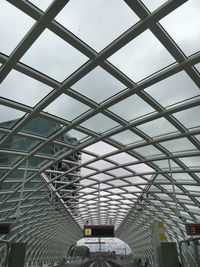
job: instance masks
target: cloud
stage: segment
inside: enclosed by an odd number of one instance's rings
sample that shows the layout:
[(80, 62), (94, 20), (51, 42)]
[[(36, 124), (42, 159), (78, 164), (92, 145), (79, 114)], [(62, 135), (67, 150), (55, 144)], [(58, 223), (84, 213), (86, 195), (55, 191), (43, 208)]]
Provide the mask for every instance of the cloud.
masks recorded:
[(155, 99), (162, 105), (166, 107), (170, 105), (175, 104), (179, 102), (199, 95), (200, 93), (199, 89), (189, 76), (183, 71), (181, 72), (176, 74), (145, 89), (145, 91), (149, 94)]
[(160, 21), (162, 25), (166, 30), (169, 34), (180, 47), (187, 56), (188, 56), (200, 50), (200, 41), (199, 43), (200, 37), (199, 17), (200, 11), (200, 1), (198, 0), (190, 0), (185, 3)]
[(42, 99), (52, 90), (52, 88), (36, 80), (29, 77), (28, 76), (14, 70), (13, 69), (2, 83), (0, 88), (0, 92), (1, 96), (21, 103), (33, 107)]
[(6, 106), (0, 105), (0, 123), (2, 122), (6, 122), (11, 120), (15, 120), (21, 118), (25, 113)]
[(165, 48), (150, 31), (151, 30), (147, 30), (141, 34), (111, 56), (108, 60), (123, 72), (135, 82), (139, 81), (159, 70), (164, 67), (174, 62), (174, 59)]
[(69, 2), (63, 10), (57, 15), (56, 20), (62, 24), (80, 38), (97, 51), (101, 50), (125, 31), (136, 23), (139, 19), (130, 8), (126, 5), (124, 1), (118, 0), (111, 1), (103, 0), (74, 0)]
[(0, 6), (0, 25), (1, 23), (0, 32), (1, 37), (0, 48), (0, 52), (4, 53), (8, 55), (12, 52), (17, 45), (28, 31), (31, 28), (35, 21), (27, 15), (15, 7), (11, 4), (4, 0), (5, 1), (1, 1)]

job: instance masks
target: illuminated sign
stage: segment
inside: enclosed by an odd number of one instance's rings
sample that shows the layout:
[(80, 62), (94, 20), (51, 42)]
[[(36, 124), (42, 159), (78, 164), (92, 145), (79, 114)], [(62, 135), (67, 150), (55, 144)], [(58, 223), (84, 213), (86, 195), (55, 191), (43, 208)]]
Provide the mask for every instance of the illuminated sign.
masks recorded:
[(114, 237), (114, 226), (108, 225), (88, 225), (84, 227), (84, 237)]
[(11, 224), (9, 223), (0, 223), (0, 234), (2, 235), (9, 234), (10, 230), (10, 228)]
[(200, 235), (200, 224), (190, 223), (188, 224), (186, 224), (186, 229), (187, 235), (193, 236), (194, 235)]
[(92, 229), (90, 228), (85, 228), (84, 231), (84, 236), (86, 237), (90, 237), (92, 234)]

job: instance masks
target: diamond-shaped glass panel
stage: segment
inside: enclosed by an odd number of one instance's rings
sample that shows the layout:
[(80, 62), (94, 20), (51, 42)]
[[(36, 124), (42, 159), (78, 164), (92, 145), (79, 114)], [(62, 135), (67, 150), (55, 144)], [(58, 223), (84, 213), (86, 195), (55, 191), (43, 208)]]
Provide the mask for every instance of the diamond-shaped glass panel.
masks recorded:
[(17, 122), (19, 120), (20, 120), (25, 113), (19, 110), (13, 109), (15, 108), (10, 108), (6, 106), (0, 105), (0, 119), (1, 127), (10, 128), (14, 126)]
[(131, 163), (137, 161), (137, 159), (130, 155), (124, 152), (120, 153), (119, 153), (109, 157), (108, 159), (113, 160), (113, 161), (118, 163), (121, 164)]
[(109, 58), (109, 61), (113, 64), (123, 72), (134, 81), (137, 82), (141, 80), (159, 70), (171, 64), (175, 61), (169, 53), (149, 30), (147, 30), (132, 41), (122, 48)]
[(187, 128), (198, 127), (200, 124), (200, 115), (199, 117), (200, 111), (200, 107), (198, 106), (193, 108), (192, 108), (175, 113), (174, 116), (175, 117)]
[(87, 166), (99, 169), (100, 170), (106, 169), (109, 168), (116, 166), (104, 160), (99, 160), (95, 162), (87, 165)]
[(151, 145), (150, 145), (143, 147), (134, 149), (134, 151), (140, 154), (145, 157), (160, 155), (163, 153), (158, 149), (155, 147)]
[(184, 164), (190, 168), (199, 168), (200, 166), (200, 156), (196, 156), (198, 157), (191, 157), (181, 158), (181, 160)]
[(81, 79), (75, 84), (72, 87), (73, 89), (96, 102), (99, 103), (114, 95), (119, 92), (125, 88), (125, 86), (100, 67), (97, 67), (92, 71)]
[(122, 1), (118, 0), (106, 2), (103, 0), (94, 1), (92, 0), (75, 0), (69, 2), (66, 6), (59, 14), (56, 18), (57, 21), (63, 25), (77, 36), (97, 51), (101, 50), (115, 39), (130, 27), (134, 25), (139, 19), (131, 9)]
[(112, 136), (112, 140), (113, 139), (123, 144), (123, 145), (127, 145), (135, 142), (141, 141), (142, 139), (141, 137), (135, 134), (129, 130), (125, 130), (127, 131), (124, 131)]
[(128, 121), (130, 121), (137, 118), (148, 114), (149, 113), (154, 112), (154, 109), (143, 100), (139, 97), (136, 95), (132, 95), (134, 96), (131, 96), (114, 105), (110, 108), (109, 109), (116, 114), (124, 119)]
[(35, 105), (43, 98), (53, 89), (49, 87), (36, 80), (29, 77), (13, 70), (10, 73), (1, 85), (0, 92), (1, 96), (21, 103), (27, 105), (34, 107), (33, 106)]
[(64, 94), (63, 94), (59, 97), (48, 106), (46, 107), (45, 111), (50, 113), (54, 115), (65, 119), (66, 120), (70, 121), (81, 115), (83, 113), (90, 109), (89, 108), (89, 107), (74, 99)]
[(167, 16), (160, 21), (162, 25), (185, 53), (188, 56), (200, 50), (199, 38), (200, 38), (199, 16), (200, 8), (200, 2), (197, 0), (189, 0), (191, 1), (187, 1), (182, 5)]
[(118, 123), (112, 120), (106, 116), (100, 113), (96, 115), (87, 120), (80, 125), (88, 129), (98, 133), (102, 133), (109, 130), (114, 127), (118, 126)]
[(181, 72), (157, 83), (156, 84), (149, 87), (145, 91), (149, 94), (155, 99), (162, 105), (165, 107), (176, 104), (177, 103), (193, 97), (195, 96), (199, 96), (200, 94), (200, 90), (185, 72)]
[(181, 139), (177, 139), (164, 142), (160, 143), (160, 144), (166, 148), (171, 152), (173, 153), (174, 152), (182, 152), (180, 151), (184, 152), (189, 150), (190, 151), (197, 149), (187, 138), (179, 138)]
[(22, 62), (34, 68), (59, 81), (63, 81), (79, 67), (87, 61), (87, 57), (82, 54), (66, 42), (48, 30), (45, 30), (31, 47), (25, 54), (22, 58)]
[(0, 43), (0, 51), (8, 55), (12, 52), (27, 32), (28, 32), (35, 22), (32, 18), (28, 16), (17, 8), (12, 5), (7, 1), (4, 0), (0, 2), (0, 23), (2, 26), (0, 29), (1, 42)]
[(166, 135), (175, 132), (177, 132), (177, 130), (169, 121), (164, 118), (160, 118), (143, 124), (136, 127), (138, 128), (146, 134), (150, 136), (151, 137), (155, 137), (161, 135)]

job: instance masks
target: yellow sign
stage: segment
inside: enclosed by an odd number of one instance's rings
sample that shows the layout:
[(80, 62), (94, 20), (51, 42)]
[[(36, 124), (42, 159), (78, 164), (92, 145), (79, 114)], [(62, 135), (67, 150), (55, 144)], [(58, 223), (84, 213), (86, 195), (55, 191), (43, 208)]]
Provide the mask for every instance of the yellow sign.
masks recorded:
[(91, 236), (92, 232), (91, 228), (85, 228), (85, 236)]
[(163, 221), (159, 221), (159, 228), (163, 228), (164, 226), (164, 222)]
[(165, 233), (160, 233), (160, 240), (166, 240), (166, 238)]

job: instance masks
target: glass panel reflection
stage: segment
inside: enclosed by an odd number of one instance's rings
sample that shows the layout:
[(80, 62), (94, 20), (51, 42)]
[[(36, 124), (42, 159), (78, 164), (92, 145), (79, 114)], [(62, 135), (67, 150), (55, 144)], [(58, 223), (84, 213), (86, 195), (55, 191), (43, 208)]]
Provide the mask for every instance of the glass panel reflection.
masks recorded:
[(62, 126), (61, 124), (49, 119), (40, 116), (36, 116), (36, 117), (32, 119), (22, 128), (22, 132), (28, 133), (44, 137), (48, 137), (49, 136), (60, 129)]
[(88, 138), (89, 138), (89, 136), (79, 131), (75, 130), (71, 130), (67, 133), (70, 135), (74, 137), (72, 138), (76, 138), (79, 142), (83, 142), (84, 141)]
[(0, 166), (9, 166), (13, 167), (14, 164), (21, 159), (21, 156), (14, 155), (10, 153), (5, 153), (7, 152), (3, 153), (1, 151), (0, 156)]
[[(1, 142), (1, 138), (2, 140), (5, 135), (5, 133), (1, 132), (0, 133), (0, 140)], [(1, 123), (0, 126), (1, 128)]]
[(28, 152), (32, 150), (38, 143), (39, 145), (39, 141), (35, 140), (34, 139), (20, 136), (14, 136), (14, 137), (5, 143), (1, 146), (3, 149), (17, 151), (21, 151)]

